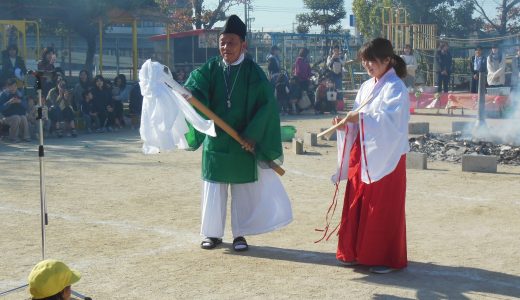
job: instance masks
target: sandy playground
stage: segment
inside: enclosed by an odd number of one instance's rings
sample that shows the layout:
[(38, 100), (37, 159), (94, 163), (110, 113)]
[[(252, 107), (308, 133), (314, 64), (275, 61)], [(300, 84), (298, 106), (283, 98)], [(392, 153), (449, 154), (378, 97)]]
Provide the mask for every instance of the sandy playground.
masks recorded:
[[(314, 229), (323, 225), (325, 212), (332, 197), (333, 187), (329, 179), (333, 171), (336, 157), (335, 142), (319, 141), (317, 148), (305, 145), (306, 155), (292, 155), (290, 143), (284, 143), (286, 173), (282, 180), (292, 200), (295, 220), (288, 227), (272, 233), (249, 237), (250, 251), (237, 254), (230, 249), (230, 230), (228, 225), (224, 244), (213, 251), (199, 249), (200, 177), (200, 153), (180, 151), (153, 156), (141, 155), (138, 132), (128, 130), (117, 133), (81, 135), (77, 138), (50, 139), (46, 141), (46, 173), (47, 199), (50, 222), (47, 228), (47, 258), (59, 258), (82, 273), (82, 279), (73, 289), (94, 299), (221, 299), (242, 298), (265, 299), (520, 299), (520, 167), (499, 166), (498, 174), (462, 173), (460, 164), (429, 162), (429, 170), (408, 170), (407, 223), (409, 268), (388, 275), (373, 275), (364, 267), (340, 267), (335, 260), (336, 239), (314, 244), (320, 236)], [(39, 173), (36, 143), (10, 145), (0, 141), (0, 292), (24, 284), (31, 267), (41, 259)], [(299, 136), (308, 131), (316, 132), (330, 124), (330, 116), (311, 116), (284, 118), (282, 123), (296, 126)], [(412, 121), (428, 121), (433, 132), (449, 132), (452, 120), (469, 120), (460, 116), (414, 115)], [(28, 299), (28, 293), (24, 289), (3, 299)], [(498, 127), (503, 120), (489, 120), (490, 124)]]

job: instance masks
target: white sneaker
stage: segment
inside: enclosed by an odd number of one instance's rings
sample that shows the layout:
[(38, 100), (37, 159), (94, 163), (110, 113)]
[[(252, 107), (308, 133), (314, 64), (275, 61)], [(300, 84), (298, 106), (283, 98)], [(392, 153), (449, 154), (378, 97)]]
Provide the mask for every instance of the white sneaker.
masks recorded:
[(374, 266), (369, 268), (369, 271), (376, 274), (387, 274), (392, 272), (396, 270), (396, 269), (391, 268), (384, 266)]
[(341, 265), (346, 266), (354, 266), (358, 265), (358, 262), (354, 260), (355, 261), (347, 261), (337, 260), (339, 261)]

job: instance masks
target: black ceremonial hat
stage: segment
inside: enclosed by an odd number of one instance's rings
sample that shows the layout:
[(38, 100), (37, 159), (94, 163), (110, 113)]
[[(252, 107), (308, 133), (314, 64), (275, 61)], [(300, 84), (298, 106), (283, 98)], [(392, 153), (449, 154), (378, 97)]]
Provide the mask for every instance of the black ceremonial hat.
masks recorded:
[(236, 15), (231, 15), (227, 20), (220, 34), (228, 33), (232, 33), (237, 35), (243, 40), (245, 40), (246, 32), (246, 26), (242, 20)]

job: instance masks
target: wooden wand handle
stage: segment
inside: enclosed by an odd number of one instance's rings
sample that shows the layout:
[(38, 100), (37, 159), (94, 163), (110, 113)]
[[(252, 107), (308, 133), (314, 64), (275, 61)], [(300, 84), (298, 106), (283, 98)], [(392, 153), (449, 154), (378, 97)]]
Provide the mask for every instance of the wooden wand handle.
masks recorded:
[[(246, 146), (248, 144), (244, 140), (236, 131), (217, 115), (214, 113), (197, 99), (191, 95), (187, 100), (190, 104), (196, 108), (210, 119), (214, 121), (215, 124), (228, 134), (234, 139), (242, 146)], [(281, 176), (285, 175), (285, 170), (280, 166), (274, 162), (270, 160), (269, 165), (275, 172)]]

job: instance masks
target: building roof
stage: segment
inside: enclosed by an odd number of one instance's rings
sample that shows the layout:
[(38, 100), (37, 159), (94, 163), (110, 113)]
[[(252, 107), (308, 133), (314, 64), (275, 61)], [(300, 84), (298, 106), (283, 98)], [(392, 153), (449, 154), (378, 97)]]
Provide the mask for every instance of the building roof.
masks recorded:
[[(197, 29), (195, 30), (187, 31), (183, 32), (171, 33), (169, 35), (170, 38), (179, 38), (195, 36), (199, 36), (205, 33), (217, 33), (221, 31), (217, 29)], [(162, 35), (157, 35), (150, 37), (150, 40), (155, 41), (159, 41), (166, 40), (166, 34), (160, 34)]]

